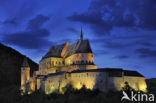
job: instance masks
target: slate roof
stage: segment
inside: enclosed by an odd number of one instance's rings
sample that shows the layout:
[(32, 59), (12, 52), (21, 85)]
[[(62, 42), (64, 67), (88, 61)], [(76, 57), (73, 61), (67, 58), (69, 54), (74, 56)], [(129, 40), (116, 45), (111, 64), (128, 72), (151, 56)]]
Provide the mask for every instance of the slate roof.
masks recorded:
[[(70, 56), (77, 53), (92, 53), (92, 51), (90, 45), (89, 40), (78, 40), (77, 42), (69, 46), (67, 56)], [(50, 57), (61, 57), (61, 53), (65, 45), (66, 44), (62, 44), (57, 46), (52, 46), (47, 53), (42, 59)]]
[(73, 54), (80, 53), (92, 53), (92, 51), (90, 45), (89, 40), (78, 40), (77, 42), (72, 45), (70, 45), (68, 49), (68, 53), (67, 56), (69, 56)]
[(67, 56), (69, 56), (75, 53), (78, 47), (80, 42), (79, 43), (79, 39), (77, 42), (69, 46)]
[(76, 51), (76, 53), (92, 53), (92, 51), (90, 45), (89, 40), (81, 40), (79, 45)]
[[(123, 70), (122, 68), (100, 68), (98, 69), (84, 70), (76, 70), (71, 72), (67, 72), (68, 73), (70, 74), (74, 73), (78, 73), (93, 72), (107, 72), (110, 77), (117, 77), (128, 76), (143, 77), (145, 77), (136, 71)], [(65, 73), (67, 73), (65, 72), (56, 72), (58, 73), (54, 73), (46, 75), (44, 79), (42, 80), (47, 80), (45, 79), (52, 76), (61, 75)], [(123, 73), (125, 74), (122, 74)]]
[(66, 44), (60, 44), (62, 45), (55, 46), (51, 46), (51, 47), (44, 57), (42, 59), (50, 57), (61, 57), (61, 53), (65, 45)]
[(136, 71), (123, 70), (122, 68), (100, 68), (98, 69), (84, 70), (76, 70), (69, 73), (77, 73), (90, 72), (108, 72), (109, 74), (109, 76), (114, 77), (121, 77), (122, 76), (122, 72), (124, 72), (124, 76), (132, 76), (141, 77), (145, 77)]
[(124, 75), (127, 76), (132, 76), (145, 77), (143, 75), (136, 71), (132, 71), (124, 70)]
[(64, 72), (59, 72), (55, 73), (52, 73), (47, 75), (46, 77), (59, 75), (62, 74), (66, 73)]
[(98, 69), (84, 70), (77, 70), (70, 72), (73, 73), (78, 73), (91, 72), (107, 72), (110, 77), (122, 77), (122, 75), (123, 69), (119, 68), (100, 68)]
[(62, 75), (66, 72), (59, 72), (55, 73), (52, 73), (44, 76), (44, 77), (43, 81), (47, 79), (47, 78), (53, 76)]
[(37, 75), (37, 77), (45, 77), (45, 75)]
[(76, 73), (89, 72), (106, 72), (119, 71), (124, 71), (120, 68), (100, 68), (98, 69), (83, 70), (76, 70), (69, 73)]

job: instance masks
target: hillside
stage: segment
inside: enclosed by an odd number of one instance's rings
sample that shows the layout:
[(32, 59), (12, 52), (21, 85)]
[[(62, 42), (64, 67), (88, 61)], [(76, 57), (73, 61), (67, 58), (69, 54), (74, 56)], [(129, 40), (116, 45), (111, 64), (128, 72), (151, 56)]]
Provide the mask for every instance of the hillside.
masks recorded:
[[(1, 81), (0, 86), (1, 88), (10, 86), (14, 86), (19, 87), (20, 85), (20, 80), (21, 74), (20, 76), (21, 69), (21, 65), (25, 56), (20, 53), (17, 51), (9, 47), (5, 46), (4, 45), (0, 43), (0, 83)], [(38, 64), (37, 64), (31, 60), (32, 59), (27, 58), (31, 69), (31, 76), (34, 70), (37, 70), (38, 66)]]
[(146, 83), (152, 83), (156, 84), (156, 78), (152, 78), (150, 79), (146, 79)]
[(149, 78), (151, 79), (146, 79), (147, 86), (148, 88), (148, 92), (150, 92), (156, 95), (156, 78)]

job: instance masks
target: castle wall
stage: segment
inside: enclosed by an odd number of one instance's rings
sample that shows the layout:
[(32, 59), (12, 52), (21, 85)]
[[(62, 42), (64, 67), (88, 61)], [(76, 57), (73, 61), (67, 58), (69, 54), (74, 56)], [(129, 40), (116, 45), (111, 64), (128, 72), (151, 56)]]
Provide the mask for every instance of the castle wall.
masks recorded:
[(92, 89), (98, 89), (104, 92), (106, 92), (108, 88), (108, 81), (109, 83), (108, 78), (108, 73), (106, 72), (93, 72), (93, 75), (95, 79), (94, 81), (95, 83), (94, 84), (94, 88)]
[(130, 76), (124, 76), (123, 79), (124, 77), (124, 82), (128, 82), (129, 85), (136, 90), (141, 90), (145, 92), (146, 92), (147, 87), (146, 82), (144, 77), (140, 77)]
[(71, 84), (75, 89), (80, 89), (83, 85), (87, 86), (85, 87), (92, 90), (93, 89), (99, 88), (98, 89), (104, 92), (106, 92), (111, 89), (114, 90), (120, 91), (124, 87), (124, 83), (127, 82), (128, 82), (129, 85), (136, 90), (139, 90), (146, 91), (146, 85), (145, 78), (143, 77), (126, 76), (116, 77), (112, 77), (108, 75), (108, 72), (83, 72), (79, 73), (66, 73), (62, 75), (52, 76), (47, 78), (44, 85), (46, 94), (48, 94), (57, 90), (59, 90), (61, 93), (64, 86), (65, 88), (67, 84)]
[(97, 72), (84, 72), (82, 73), (67, 73), (63, 75), (57, 76), (48, 77), (44, 83), (44, 87), (43, 85), (42, 88), (45, 88), (45, 93), (49, 94), (50, 93), (56, 91), (54, 90), (59, 90), (61, 91), (63, 87), (64, 87), (68, 84), (70, 84), (74, 87), (72, 88), (78, 89), (82, 88), (83, 84), (86, 88), (93, 90), (91, 89), (95, 89), (97, 88), (105, 92), (106, 91), (107, 91), (108, 84), (107, 81), (108, 83), (107, 77), (108, 79), (107, 75), (108, 76), (106, 72), (101, 72), (103, 73)]
[(76, 53), (78, 54), (74, 54), (70, 56), (65, 59), (65, 65), (79, 64), (94, 64), (94, 54), (92, 53)]
[(97, 74), (93, 72), (85, 72), (83, 73), (72, 73), (70, 74), (70, 78), (69, 79), (71, 83), (74, 88), (79, 89), (84, 85), (87, 87), (85, 88), (92, 89), (93, 89), (95, 84), (96, 76)]
[(79, 70), (92, 69), (97, 69), (97, 65), (94, 65), (94, 54), (92, 53), (77, 53), (79, 54), (74, 54), (68, 57), (63, 61), (63, 58), (52, 57), (46, 58), (40, 61), (39, 66), (39, 71), (37, 73), (41, 75), (47, 75), (51, 73), (57, 73), (55, 72), (65, 71), (70, 72), (74, 70), (78, 70), (79, 68)]
[(46, 80), (43, 79), (41, 82), (40, 87), (40, 89), (46, 93), (46, 88), (45, 90), (46, 83), (45, 85), (46, 81)]
[(41, 75), (46, 75), (50, 73), (56, 73), (57, 71), (57, 67), (65, 66), (64, 65), (64, 63), (62, 58), (52, 57), (48, 57), (50, 58), (46, 58), (41, 61), (40, 60), (39, 67), (39, 71)]
[[(90, 47), (89, 41), (83, 41), (81, 38), (81, 41), (79, 41), (75, 44), (71, 46), (70, 47), (68, 42), (65, 44), (54, 47), (51, 47), (50, 51), (43, 58), (40, 62), (39, 65), (39, 71), (37, 71), (33, 73), (33, 77), (30, 78), (30, 68), (28, 67), (21, 68), (21, 89), (25, 91), (34, 91), (41, 88), (47, 94), (49, 94), (53, 92), (63, 92), (62, 88), (66, 87), (69, 83), (70, 84), (76, 89), (80, 89), (83, 85), (87, 88), (92, 90), (97, 88), (102, 91), (106, 92), (111, 89), (119, 91), (123, 88), (125, 84), (123, 83), (127, 82), (130, 86), (136, 90), (139, 90), (146, 91), (147, 86), (145, 80), (145, 78), (138, 74), (137, 73), (137, 77), (130, 74), (134, 72), (126, 74), (124, 70), (121, 69), (117, 70), (112, 69), (98, 70), (100, 71), (94, 70), (89, 70), (92, 69), (97, 69), (97, 67), (94, 63), (94, 53), (92, 53), (92, 51)], [(85, 53), (75, 53), (76, 51), (81, 52), (83, 51)], [(124, 76), (124, 72), (125, 74), (126, 75), (130, 75), (132, 76)], [(49, 54), (53, 51), (53, 55)], [(62, 57), (57, 57), (58, 55)], [(62, 71), (66, 71), (67, 72), (62, 72)], [(80, 47), (78, 46), (82, 46), (82, 48)], [(52, 56), (57, 56), (55, 57)]]
[(122, 88), (123, 85), (124, 87), (123, 83), (124, 85), (123, 81), (123, 77), (108, 77), (108, 90), (113, 90), (120, 91)]
[(108, 82), (109, 80), (108, 85), (108, 89), (111, 89), (119, 91), (123, 89), (122, 88), (125, 86), (125, 82), (128, 82), (128, 85), (134, 89), (136, 90), (140, 90), (146, 92), (147, 90), (146, 91), (147, 87), (146, 82), (144, 77), (129, 76), (125, 76), (121, 77), (108, 77)]
[(60, 88), (61, 84), (61, 82), (65, 79), (64, 76), (65, 75), (54, 75), (56, 76), (52, 76), (45, 79), (47, 80), (43, 81), (42, 82), (41, 89), (45, 91), (46, 95), (47, 94), (54, 92), (58, 92)]
[(64, 71), (71, 72), (75, 70), (84, 70), (93, 69), (97, 69), (97, 65), (69, 65), (71, 66), (67, 66), (61, 67), (61, 70), (59, 71)]
[(31, 77), (29, 83), (30, 87), (30, 91), (35, 91), (36, 79), (33, 77)]
[(30, 79), (30, 68), (28, 67), (22, 67), (21, 70), (21, 90), (23, 90), (23, 92), (26, 92), (26, 85), (27, 83)]
[(85, 73), (68, 73), (61, 75), (60, 75), (49, 77), (45, 80), (44, 85), (41, 86), (42, 90), (45, 90), (46, 95), (47, 94), (54, 92), (58, 90), (61, 92), (63, 87), (66, 87), (66, 85), (71, 84), (74, 88), (79, 89), (84, 85), (87, 87), (85, 88), (92, 89), (93, 89), (95, 84), (96, 79), (96, 75), (98, 75), (98, 72), (97, 74), (92, 72), (87, 72), (89, 73), (83, 72)]
[(37, 77), (36, 82), (36, 89), (39, 90), (41, 85), (41, 79), (38, 79)]

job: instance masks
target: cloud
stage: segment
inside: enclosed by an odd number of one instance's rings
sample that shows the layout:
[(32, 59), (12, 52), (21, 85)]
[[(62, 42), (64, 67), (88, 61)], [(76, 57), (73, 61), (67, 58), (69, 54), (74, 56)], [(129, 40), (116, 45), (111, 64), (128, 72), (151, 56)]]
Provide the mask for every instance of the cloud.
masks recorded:
[(19, 0), (0, 0), (0, 8), (1, 6), (0, 10), (1, 12), (0, 16), (3, 18), (5, 15), (5, 18), (16, 18), (18, 21), (23, 22), (29, 18), (30, 17), (32, 17), (38, 13), (42, 8), (40, 4), (42, 2), (38, 2), (38, 0), (22, 0), (22, 2)]
[(107, 50), (98, 49), (96, 50), (94, 50), (94, 51), (96, 55), (107, 55), (111, 53), (112, 52), (105, 51)]
[(114, 27), (130, 28), (133, 29), (135, 28), (140, 29), (146, 29), (155, 30), (156, 28), (156, 7), (155, 9), (156, 1), (154, 0), (112, 0), (92, 0), (92, 1), (88, 9), (89, 10), (82, 13), (75, 13), (70, 16), (67, 17), (68, 20), (76, 22), (80, 22), (85, 24), (89, 24), (92, 30), (94, 30), (96, 34), (102, 35), (105, 34), (109, 34)]
[(3, 22), (2, 23), (2, 24), (6, 24), (17, 25), (17, 22), (15, 18), (11, 19), (7, 19)]
[(3, 42), (14, 45), (16, 45), (23, 48), (30, 49), (34, 49), (45, 48), (43, 47), (48, 46), (54, 44), (56, 43), (54, 43), (49, 41), (45, 38), (47, 37), (51, 34), (50, 33), (46, 28), (43, 28), (43, 24), (47, 22), (49, 19), (50, 18), (46, 16), (39, 14), (41, 15), (38, 15), (34, 18), (29, 21), (26, 29), (24, 30), (26, 31), (16, 32), (11, 34), (5, 35), (4, 34), (3, 41)]
[(150, 35), (146, 34), (147, 35), (131, 35), (127, 36), (129, 35), (123, 36), (119, 35), (115, 36), (108, 36), (97, 38), (91, 39), (91, 42), (97, 45), (110, 49), (120, 49), (131, 48), (131, 47), (135, 49), (135, 47), (149, 47), (153, 48), (156, 44), (156, 42), (154, 41), (156, 37), (154, 35)]
[(65, 29), (73, 33), (78, 33), (78, 32), (75, 28), (71, 27), (69, 27)]
[(119, 56), (115, 56), (115, 58), (122, 59), (128, 59), (130, 57), (125, 55), (121, 55)]
[(76, 13), (74, 14), (73, 15), (68, 17), (67, 19), (72, 21), (76, 21), (87, 24), (90, 24), (91, 27), (95, 29), (92, 29), (96, 32), (101, 34), (101, 33), (105, 32), (109, 32), (112, 28), (111, 24), (110, 26), (109, 23), (106, 22), (101, 19), (101, 14), (96, 13), (98, 14), (88, 14), (90, 13), (82, 14), (78, 14)]
[(140, 56), (141, 58), (150, 57), (156, 57), (156, 50), (152, 50), (148, 48), (138, 48), (140, 49), (136, 49), (136, 51)]
[[(3, 40), (4, 42), (9, 44), (16, 45), (23, 48), (28, 49), (36, 49), (41, 48), (47, 45), (54, 44), (52, 43), (41, 36), (42, 35), (41, 32), (18, 32), (13, 34), (7, 35), (3, 38)], [(47, 31), (42, 31), (43, 34), (45, 32), (46, 35)]]
[(139, 40), (141, 41), (137, 40), (136, 41), (134, 40), (129, 42), (125, 40), (124, 42), (124, 40), (120, 41), (119, 40), (115, 40), (113, 41), (106, 41), (104, 44), (104, 46), (108, 48), (115, 49), (126, 48), (127, 46), (127, 48), (131, 47), (140, 46), (148, 47), (152, 47), (155, 45), (147, 41), (143, 41)]
[(28, 24), (27, 29), (30, 29), (32, 31), (36, 31), (41, 29), (44, 23), (50, 19), (50, 17), (41, 15), (40, 13), (39, 15), (38, 15), (34, 18), (30, 20)]
[(150, 42), (146, 42), (148, 41), (140, 43), (141, 45), (149, 47), (153, 46), (155, 45)]

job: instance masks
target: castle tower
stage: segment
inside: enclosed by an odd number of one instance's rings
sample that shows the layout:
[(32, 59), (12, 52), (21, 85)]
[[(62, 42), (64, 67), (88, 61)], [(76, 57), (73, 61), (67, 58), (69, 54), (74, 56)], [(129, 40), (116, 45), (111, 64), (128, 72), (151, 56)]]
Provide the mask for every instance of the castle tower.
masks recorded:
[(30, 78), (30, 68), (26, 57), (25, 56), (23, 63), (21, 67), (21, 89), (23, 92), (24, 93), (25, 93), (27, 88), (26, 89), (27, 86), (26, 85)]

